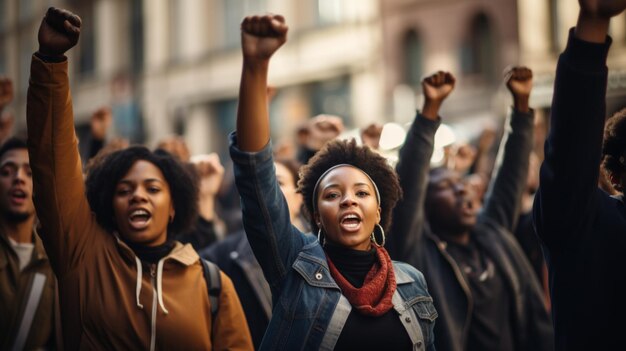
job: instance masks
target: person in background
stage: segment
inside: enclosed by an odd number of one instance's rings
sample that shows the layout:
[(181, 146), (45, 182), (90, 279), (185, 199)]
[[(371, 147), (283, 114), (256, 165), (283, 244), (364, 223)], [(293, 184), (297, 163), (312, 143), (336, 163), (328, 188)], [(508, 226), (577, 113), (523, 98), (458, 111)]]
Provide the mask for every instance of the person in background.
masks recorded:
[[(227, 236), (223, 241), (219, 242), (200, 252), (200, 256), (218, 265), (233, 281), (236, 290), (240, 298), (252, 336), (254, 346), (258, 350), (271, 316), (272, 304), (270, 287), (264, 278), (261, 267), (255, 257), (244, 230)], [(274, 162), (275, 173), (278, 184), (289, 209), (289, 216), (293, 225), (303, 232), (307, 232), (308, 223), (302, 221), (301, 212), (303, 202), (302, 195), (297, 190), (299, 164), (296, 160), (276, 158)]]
[[(217, 273), (222, 285), (216, 300), (211, 297), (210, 282), (205, 279), (203, 263), (192, 247), (173, 240), (174, 235), (188, 228), (197, 214), (197, 187), (189, 174), (178, 161), (169, 154), (153, 152), (144, 147), (131, 147), (110, 154), (90, 170), (84, 183), (74, 126), (66, 52), (77, 44), (82, 23), (79, 17), (68, 11), (50, 7), (42, 20), (38, 34), (39, 50), (33, 55), (27, 101), (28, 144), (36, 196), (34, 201), (43, 229), (40, 234), (58, 280), (64, 345), (68, 350), (83, 349), (154, 349), (250, 350), (252, 345), (244, 314), (232, 283), (224, 273)], [(212, 309), (214, 302), (218, 308), (216, 312)]]
[(0, 148), (0, 317), (0, 350), (18, 350), (53, 349), (57, 347), (56, 338), (55, 319), (59, 311), (55, 308), (56, 281), (47, 255), (35, 228), (36, 216), (33, 200), (33, 182), (26, 142), (16, 138), (9, 138)]
[(217, 225), (221, 223), (218, 218), (215, 210), (216, 204), (216, 198), (224, 176), (224, 168), (221, 163), (219, 157), (216, 153), (206, 155), (196, 155), (190, 158), (189, 166), (197, 178), (199, 184), (198, 203), (199, 214), (191, 230), (178, 235), (176, 239), (184, 243), (188, 243), (192, 245), (196, 251), (200, 251), (219, 241)]
[(451, 73), (439, 72), (423, 80), (424, 107), (413, 123), (400, 153), (397, 170), (405, 196), (394, 210), (394, 224), (388, 245), (392, 258), (407, 262), (424, 271), (440, 317), (435, 328), (435, 344), (438, 351), (488, 350), (551, 350), (553, 346), (553, 333), (541, 288), (526, 257), (511, 233), (518, 217), (521, 195), (527, 179), (528, 159), (532, 147), (533, 113), (528, 104), (532, 85), (532, 71), (523, 67), (517, 67), (508, 72), (506, 83), (514, 101), (508, 134), (502, 144), (497, 173), (492, 180), (482, 212), (480, 200), (475, 191), (460, 174), (447, 168), (428, 169), (433, 149), (435, 133), (441, 121), (439, 110), (444, 100), (454, 88), (455, 80)]
[(533, 218), (537, 233), (541, 239), (549, 271), (549, 280), (556, 345), (556, 350), (616, 350), (624, 348), (626, 323), (623, 317), (626, 313), (626, 275), (623, 262), (626, 255), (626, 209), (622, 195), (611, 196), (598, 188), (599, 170), (602, 164), (617, 191), (623, 191), (626, 180), (625, 162), (626, 148), (626, 113), (622, 109), (605, 124), (607, 80), (608, 76), (607, 57), (611, 42), (608, 32), (611, 19), (623, 12), (626, 7), (626, 1), (580, 0), (578, 18), (575, 28), (570, 30), (567, 44), (557, 63), (551, 112), (550, 129), (545, 145), (545, 158), (540, 171), (540, 185), (534, 201)]
[(297, 132), (297, 161), (302, 164), (307, 164), (309, 159), (327, 143), (336, 138), (343, 132), (345, 128), (342, 120), (339, 116), (321, 114), (312, 118), (299, 128)]

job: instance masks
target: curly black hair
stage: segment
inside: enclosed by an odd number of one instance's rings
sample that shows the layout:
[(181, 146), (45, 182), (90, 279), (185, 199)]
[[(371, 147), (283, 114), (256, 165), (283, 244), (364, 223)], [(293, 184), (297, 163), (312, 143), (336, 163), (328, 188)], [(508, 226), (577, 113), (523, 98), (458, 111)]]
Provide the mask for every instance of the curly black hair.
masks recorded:
[(172, 238), (177, 234), (188, 231), (195, 222), (198, 214), (198, 187), (197, 180), (184, 165), (178, 161), (170, 154), (162, 151), (154, 152), (143, 146), (134, 146), (107, 154), (89, 169), (86, 180), (86, 193), (91, 209), (95, 213), (97, 222), (110, 233), (117, 229), (114, 217), (113, 204), (113, 198), (117, 184), (137, 161), (142, 160), (152, 163), (160, 169), (169, 187), (176, 215), (173, 220), (168, 226), (168, 239)]
[(397, 174), (387, 162), (385, 158), (365, 146), (358, 146), (355, 140), (335, 140), (328, 143), (310, 159), (308, 163), (301, 167), (297, 190), (303, 194), (305, 207), (310, 219), (311, 228), (314, 233), (319, 229), (313, 215), (314, 211), (313, 204), (313, 193), (315, 185), (325, 171), (338, 164), (347, 164), (352, 165), (362, 170), (369, 175), (379, 189), (380, 196), (381, 218), (380, 224), (386, 232), (389, 228), (392, 220), (392, 211), (398, 201), (402, 196), (402, 192)]
[(619, 173), (624, 169), (625, 162), (620, 160), (620, 158), (626, 157), (626, 108), (617, 112), (607, 121), (604, 132), (604, 138), (602, 151), (603, 157), (602, 166), (611, 177), (619, 177)]

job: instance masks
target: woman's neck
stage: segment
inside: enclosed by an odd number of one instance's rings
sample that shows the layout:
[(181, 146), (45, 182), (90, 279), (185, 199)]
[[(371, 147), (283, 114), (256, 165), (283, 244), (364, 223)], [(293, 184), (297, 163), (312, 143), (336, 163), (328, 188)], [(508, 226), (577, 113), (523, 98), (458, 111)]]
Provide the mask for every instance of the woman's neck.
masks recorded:
[(142, 244), (127, 242), (126, 243), (141, 261), (153, 264), (158, 262), (161, 259), (166, 256), (171, 252), (175, 245), (175, 241), (167, 241), (161, 245), (153, 246), (149, 246)]

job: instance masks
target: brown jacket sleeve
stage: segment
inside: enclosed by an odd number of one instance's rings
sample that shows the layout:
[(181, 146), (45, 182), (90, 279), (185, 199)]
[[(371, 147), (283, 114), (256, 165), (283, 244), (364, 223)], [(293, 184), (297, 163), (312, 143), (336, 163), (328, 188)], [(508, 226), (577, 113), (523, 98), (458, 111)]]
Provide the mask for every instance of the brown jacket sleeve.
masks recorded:
[(241, 304), (231, 279), (221, 271), (221, 275), (222, 287), (219, 299), (219, 307), (215, 321), (213, 321), (213, 330), (214, 336), (213, 341), (214, 345), (213, 350), (219, 351), (222, 350), (254, 350), (253, 346), (251, 336)]
[(81, 163), (78, 151), (78, 141), (75, 134), (74, 127), (72, 103), (69, 86), (67, 61), (59, 63), (46, 63), (33, 55), (27, 100), (27, 117), (28, 143), (30, 162), (33, 173), (34, 202), (41, 225), (40, 233), (55, 273), (62, 279), (65, 274), (80, 263), (84, 253), (88, 239), (87, 233), (94, 233), (95, 221), (92, 216), (85, 194)]

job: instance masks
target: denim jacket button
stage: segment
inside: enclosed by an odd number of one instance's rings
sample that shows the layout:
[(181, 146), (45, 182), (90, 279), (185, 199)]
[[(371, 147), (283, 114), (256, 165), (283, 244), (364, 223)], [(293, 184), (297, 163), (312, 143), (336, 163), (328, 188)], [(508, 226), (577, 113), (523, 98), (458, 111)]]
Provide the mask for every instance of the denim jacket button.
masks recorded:
[(315, 274), (315, 278), (318, 280), (321, 280), (323, 278), (322, 273), (319, 272)]
[(411, 318), (410, 317), (406, 317), (405, 320), (408, 324), (409, 323), (411, 322)]
[(417, 345), (418, 348), (421, 348), (422, 346), (422, 341), (417, 341), (416, 345)]

